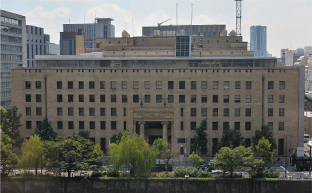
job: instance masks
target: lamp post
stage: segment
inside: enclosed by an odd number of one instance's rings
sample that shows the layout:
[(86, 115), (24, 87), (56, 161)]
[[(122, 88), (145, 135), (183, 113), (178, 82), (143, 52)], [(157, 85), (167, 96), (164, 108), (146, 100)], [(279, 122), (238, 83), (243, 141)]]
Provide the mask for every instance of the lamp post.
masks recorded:
[(285, 179), (287, 179), (287, 175), (286, 177), (287, 173), (287, 170), (286, 172), (287, 166), (287, 133), (285, 132), (282, 133), (286, 134), (286, 146), (285, 151), (286, 149), (285, 160)]
[(312, 141), (310, 141), (306, 144), (310, 147), (310, 163), (309, 176), (311, 179), (311, 170), (312, 162), (311, 157), (311, 153)]

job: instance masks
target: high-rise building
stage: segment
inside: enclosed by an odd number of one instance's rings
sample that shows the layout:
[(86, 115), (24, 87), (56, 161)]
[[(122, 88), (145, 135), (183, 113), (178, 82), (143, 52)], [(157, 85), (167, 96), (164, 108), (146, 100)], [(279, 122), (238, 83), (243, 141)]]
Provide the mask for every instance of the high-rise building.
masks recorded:
[(47, 37), (47, 34), (44, 34), (44, 28), (38, 27), (36, 26), (26, 25), (27, 41), (27, 67), (35, 67), (35, 55), (45, 55), (46, 53), (46, 42), (45, 37)]
[(250, 29), (250, 50), (253, 51), (254, 51), (254, 56), (257, 57), (265, 57), (269, 56), (269, 53), (267, 51), (267, 27), (265, 26), (251, 26)]
[(46, 55), (60, 55), (60, 47), (59, 45), (54, 43), (46, 42)]
[(0, 63), (1, 71), (1, 105), (5, 108), (11, 108), (11, 68), (16, 67), (27, 66), (26, 57), (26, 23), (25, 16), (9, 12), (4, 10), (0, 10), (1, 21), (0, 25), (1, 37), (1, 59)]

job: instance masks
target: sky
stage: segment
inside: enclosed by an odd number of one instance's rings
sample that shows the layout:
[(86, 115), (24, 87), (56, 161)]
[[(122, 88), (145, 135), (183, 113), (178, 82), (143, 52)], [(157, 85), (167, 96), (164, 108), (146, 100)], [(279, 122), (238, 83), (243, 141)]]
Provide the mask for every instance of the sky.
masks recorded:
[[(197, 25), (204, 24), (208, 25), (219, 24), (225, 24), (229, 34), (232, 29), (236, 30), (236, 2), (233, 0), (134, 0), (0, 0), (0, 8), (4, 10), (26, 16), (26, 24), (45, 28), (44, 29), (45, 34), (50, 34), (50, 41), (54, 43), (59, 43), (59, 35), (63, 28), (62, 24), (71, 23), (89, 23), (93, 22), (95, 17), (107, 17), (115, 19), (112, 23), (115, 27), (115, 37), (121, 37), (122, 30), (127, 30), (131, 36), (142, 36), (142, 26), (153, 26), (160, 22), (171, 19), (162, 25), (176, 24), (183, 25), (191, 24), (191, 18), (193, 25)], [(292, 50), (306, 46), (312, 46), (312, 0), (242, 0), (242, 31), (243, 41), (250, 42), (250, 26), (257, 25), (267, 26), (267, 51), (276, 57), (280, 57), (280, 49), (284, 48), (288, 48)], [(191, 9), (193, 3), (193, 18), (191, 15)], [(175, 10), (178, 4), (178, 14)]]

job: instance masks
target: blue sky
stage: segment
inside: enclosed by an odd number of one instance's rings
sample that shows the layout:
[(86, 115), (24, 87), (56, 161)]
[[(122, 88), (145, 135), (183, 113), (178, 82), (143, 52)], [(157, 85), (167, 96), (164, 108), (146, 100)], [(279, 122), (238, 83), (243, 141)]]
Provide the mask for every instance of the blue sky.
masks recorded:
[[(142, 0), (39, 0), (1, 0), (1, 9), (26, 16), (26, 23), (29, 25), (34, 25), (45, 28), (45, 33), (50, 34), (52, 42), (59, 43), (59, 34), (62, 30), (62, 24), (67, 23), (84, 23), (84, 17), (87, 24), (92, 22), (95, 17), (109, 17), (114, 19), (113, 25), (115, 25), (116, 31), (116, 37), (121, 37), (121, 31), (125, 29), (132, 35), (138, 36), (142, 35), (142, 26), (152, 26), (167, 19), (171, 20), (164, 24), (176, 24), (176, 4), (178, 4), (178, 24), (191, 24), (191, 4), (193, 4), (193, 24), (226, 24), (228, 32), (235, 28), (235, 0), (229, 0)], [(250, 26), (255, 25), (262, 25), (267, 26), (267, 46), (268, 52), (279, 58), (280, 54), (280, 49), (285, 48), (295, 49), (306, 46), (312, 46), (312, 0), (244, 0), (242, 3), (242, 32), (243, 40), (249, 42), (250, 40)]]

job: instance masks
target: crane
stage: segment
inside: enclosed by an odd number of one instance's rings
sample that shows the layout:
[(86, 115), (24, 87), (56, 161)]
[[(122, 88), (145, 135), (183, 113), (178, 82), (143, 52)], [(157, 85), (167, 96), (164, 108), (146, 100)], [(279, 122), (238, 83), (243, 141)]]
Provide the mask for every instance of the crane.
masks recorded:
[(160, 27), (161, 29), (161, 24), (162, 24), (170, 20), (171, 19), (168, 19), (160, 23), (158, 23), (158, 29), (160, 32), (160, 36), (162, 36), (161, 30)]

